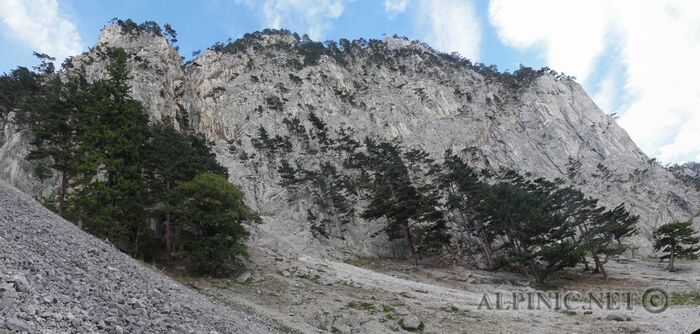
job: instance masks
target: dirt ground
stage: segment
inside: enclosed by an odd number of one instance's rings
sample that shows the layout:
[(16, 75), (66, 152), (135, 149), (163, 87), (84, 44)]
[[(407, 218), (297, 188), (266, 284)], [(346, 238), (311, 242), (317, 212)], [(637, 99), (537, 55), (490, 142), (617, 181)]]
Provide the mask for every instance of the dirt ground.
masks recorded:
[[(372, 333), (407, 332), (402, 321), (412, 314), (421, 321), (421, 326), (412, 332), (437, 333), (690, 333), (700, 328), (700, 263), (679, 263), (680, 272), (671, 273), (665, 270), (665, 264), (648, 260), (611, 261), (606, 265), (611, 278), (604, 280), (597, 274), (583, 272), (583, 268), (568, 270), (552, 279), (549, 287), (533, 289), (528, 278), (519, 274), (481, 271), (460, 266), (411, 266), (406, 261), (369, 259), (356, 261), (351, 264), (306, 257), (291, 259), (268, 256), (268, 263), (260, 263), (246, 282), (240, 283), (233, 279), (187, 279), (187, 283), (202, 292), (234, 306), (274, 319), (283, 324), (282, 330), (291, 333)], [(591, 304), (585, 292), (635, 292), (640, 296), (647, 288), (660, 288), (667, 292), (673, 305), (662, 313), (649, 313), (641, 304), (641, 298), (635, 298), (628, 310), (624, 301), (618, 303), (619, 310), (594, 307), (590, 311), (584, 308)], [(570, 303), (575, 309), (557, 309), (542, 306), (539, 310), (528, 310), (524, 301), (518, 309), (495, 309), (496, 293), (501, 292), (506, 307), (513, 293), (533, 294), (539, 291), (545, 293), (581, 292), (582, 301)], [(494, 309), (489, 310), (483, 302), (485, 292)]]

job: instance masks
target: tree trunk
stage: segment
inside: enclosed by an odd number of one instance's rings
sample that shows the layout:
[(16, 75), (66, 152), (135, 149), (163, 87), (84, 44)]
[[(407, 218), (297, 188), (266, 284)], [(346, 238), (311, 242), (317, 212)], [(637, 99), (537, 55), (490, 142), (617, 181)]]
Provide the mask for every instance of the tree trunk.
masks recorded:
[(165, 225), (165, 230), (166, 252), (166, 261), (170, 261), (172, 256), (173, 249), (172, 245), (173, 233), (172, 228), (171, 217), (169, 212), (167, 212), (166, 215), (166, 219), (164, 223)]
[(589, 263), (588, 262), (585, 256), (583, 256), (582, 259), (582, 261), (585, 267), (584, 270), (585, 271), (587, 272), (590, 271)]
[[(170, 261), (172, 257), (173, 249), (173, 233), (171, 216), (169, 211), (166, 212), (165, 229), (166, 253), (166, 261)], [(169, 193), (171, 187), (169, 182), (166, 186), (166, 194)]]
[(592, 252), (592, 256), (596, 265), (596, 267), (600, 272), (602, 275), (604, 280), (607, 280), (608, 276), (606, 271), (601, 260), (596, 252)]
[(61, 176), (61, 182), (60, 186), (58, 190), (58, 212), (59, 216), (63, 217), (65, 208), (64, 209), (65, 196), (67, 191), (68, 183), (68, 178), (65, 172), (63, 172)]
[(411, 261), (413, 265), (417, 265), (417, 256), (415, 248), (413, 244), (412, 235), (411, 235), (408, 223), (404, 223), (403, 226), (404, 231), (405, 235), (409, 248), (411, 257)]
[(140, 230), (137, 226), (136, 231), (134, 243), (133, 258), (137, 258), (139, 250), (139, 238)]
[(669, 261), (669, 270), (670, 272), (674, 272), (675, 270), (674, 264), (675, 260), (675, 244), (671, 244), (671, 249)]

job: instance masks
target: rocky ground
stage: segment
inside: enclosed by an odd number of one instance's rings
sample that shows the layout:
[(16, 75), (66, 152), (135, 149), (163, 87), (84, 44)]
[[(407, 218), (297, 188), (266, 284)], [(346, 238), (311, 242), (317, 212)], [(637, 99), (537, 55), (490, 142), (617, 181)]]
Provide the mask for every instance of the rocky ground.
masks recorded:
[[(280, 320), (296, 333), (376, 333), (399, 332), (450, 333), (588, 333), (596, 332), (647, 333), (690, 333), (700, 328), (700, 264), (682, 263), (682, 271), (675, 273), (665, 271), (664, 265), (654, 261), (630, 260), (609, 263), (610, 280), (603, 280), (597, 275), (582, 272), (582, 268), (568, 271), (555, 278), (545, 292), (568, 291), (616, 291), (620, 292), (635, 291), (641, 294), (647, 288), (662, 288), (670, 293), (673, 305), (667, 311), (657, 314), (648, 313), (638, 302), (633, 304), (632, 310), (593, 309), (590, 313), (580, 308), (572, 311), (543, 309), (539, 310), (492, 310), (478, 309), (484, 293), (489, 293), (495, 303), (494, 293), (501, 292), (508, 296), (513, 292), (535, 292), (527, 278), (516, 274), (479, 271), (459, 266), (413, 267), (404, 261), (388, 260), (367, 260), (349, 264), (303, 257), (294, 261), (270, 256), (270, 262), (261, 271), (245, 272), (239, 279), (223, 280), (185, 280), (200, 291), (226, 303)], [(587, 303), (572, 303), (576, 307), (586, 307)]]
[(37, 333), (265, 333), (278, 332), (276, 323), (247, 314), (212, 300), (176, 282), (123, 254), (107, 243), (88, 235), (72, 224), (59, 218), (26, 195), (0, 181), (0, 333), (16, 332)]

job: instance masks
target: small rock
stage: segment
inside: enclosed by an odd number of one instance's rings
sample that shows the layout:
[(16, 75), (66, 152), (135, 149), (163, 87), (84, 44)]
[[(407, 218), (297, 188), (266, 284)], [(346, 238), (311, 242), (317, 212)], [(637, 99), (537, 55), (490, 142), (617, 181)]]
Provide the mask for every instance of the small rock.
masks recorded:
[(5, 327), (12, 331), (20, 332), (24, 331), (25, 332), (31, 332), (31, 328), (30, 328), (29, 324), (22, 320), (15, 318), (10, 318), (5, 321)]
[(323, 276), (319, 281), (320, 283), (324, 285), (331, 286), (336, 284), (340, 281), (335, 277), (331, 276)]
[(30, 288), (29, 284), (27, 280), (24, 276), (20, 275), (13, 275), (8, 281), (8, 282), (13, 283), (15, 288), (17, 292), (30, 292)]
[(150, 292), (150, 297), (157, 299), (162, 299), (163, 297), (162, 293), (161, 292), (157, 290), (154, 290)]
[(122, 334), (124, 333), (124, 329), (120, 326), (116, 325), (118, 326), (115, 326), (114, 330), (116, 334)]
[(112, 324), (116, 322), (118, 320), (113, 316), (111, 316), (105, 319), (104, 320), (105, 323), (108, 324)]
[(281, 274), (282, 274), (282, 276), (286, 277), (290, 277), (291, 275), (291, 273), (287, 270), (283, 270)]
[(397, 314), (402, 315), (408, 315), (411, 313), (404, 307), (396, 307), (394, 310)]
[(352, 332), (352, 329), (348, 326), (344, 324), (334, 324), (332, 327), (332, 333), (337, 333), (348, 334)]
[(14, 290), (15, 288), (14, 284), (10, 283), (1, 283), (0, 286), (0, 292), (4, 292)]
[(417, 330), (421, 328), (422, 326), (422, 322), (415, 316), (411, 314), (408, 314), (403, 316), (400, 324), (403, 329), (408, 330)]
[(250, 271), (246, 271), (242, 273), (235, 279), (237, 283), (242, 284), (246, 282), (250, 279), (252, 275)]

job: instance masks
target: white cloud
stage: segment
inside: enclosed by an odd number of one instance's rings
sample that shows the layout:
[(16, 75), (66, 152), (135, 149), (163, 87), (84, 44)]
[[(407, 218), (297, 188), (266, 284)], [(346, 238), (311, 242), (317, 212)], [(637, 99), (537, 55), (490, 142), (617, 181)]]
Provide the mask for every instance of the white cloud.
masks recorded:
[[(700, 155), (700, 86), (696, 83), (700, 75), (700, 67), (696, 64), (700, 56), (700, 2), (689, 0), (639, 1), (629, 0), (609, 2), (600, 0), (582, 2), (548, 1), (525, 2), (516, 0), (490, 0), (489, 17), (502, 42), (517, 48), (543, 47), (549, 67), (589, 81), (600, 80), (595, 100), (610, 113), (615, 95), (619, 92), (628, 101), (617, 110), (621, 115), (619, 123), (645, 152), (665, 162), (676, 162), (697, 159)], [(600, 78), (590, 78), (602, 55), (614, 53), (620, 56), (612, 61), (623, 67), (622, 83), (617, 82), (609, 73)]]
[(417, 22), (419, 30), (423, 32), (421, 38), (437, 49), (447, 52), (458, 52), (463, 56), (470, 59), (475, 60), (479, 58), (479, 48), (481, 40), (481, 29), (474, 5), (471, 0), (444, 0), (440, 1), (422, 0), (419, 3), (419, 8), (417, 12), (418, 18)]
[(59, 62), (69, 56), (78, 54), (83, 50), (82, 42), (75, 25), (67, 18), (59, 13), (57, 0), (1, 0), (0, 5), (0, 20), (3, 24), (0, 27), (3, 34), (10, 38), (14, 38), (27, 45), (36, 51), (48, 54), (56, 58)]
[(384, 5), (385, 3), (385, 11), (391, 15), (405, 12), (408, 7), (410, 1), (408, 0), (385, 0)]
[(331, 21), (341, 16), (344, 10), (346, 4), (353, 0), (271, 0), (257, 1), (247, 0), (245, 1), (238, 1), (244, 3), (250, 7), (260, 10), (264, 20), (264, 24), (266, 28), (283, 28), (298, 32), (307, 34), (313, 39), (317, 40), (322, 38), (325, 31), (331, 27)]
[(564, 71), (568, 74), (576, 76), (581, 80), (585, 80), (592, 68), (597, 57), (601, 55), (605, 42), (604, 37), (609, 20), (606, 2), (600, 0), (578, 1), (544, 0), (534, 1), (492, 0), (489, 5), (489, 17), (491, 24), (495, 27), (500, 38), (505, 44), (519, 48), (542, 45), (550, 65), (555, 69)]

